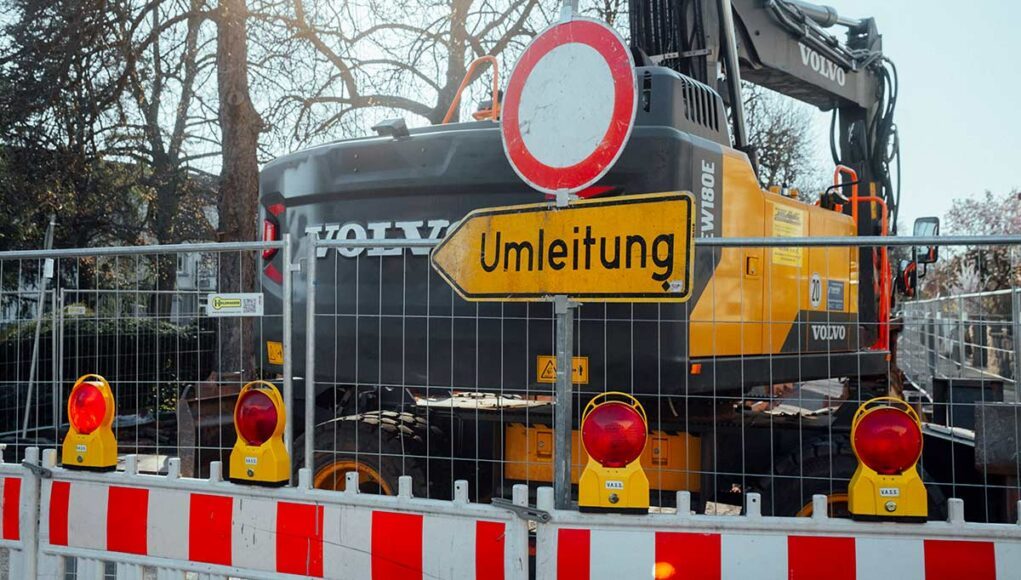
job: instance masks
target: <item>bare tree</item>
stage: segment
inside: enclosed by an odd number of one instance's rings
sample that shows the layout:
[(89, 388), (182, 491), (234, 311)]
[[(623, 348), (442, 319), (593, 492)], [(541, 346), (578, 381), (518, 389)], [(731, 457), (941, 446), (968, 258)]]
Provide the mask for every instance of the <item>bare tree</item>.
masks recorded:
[[(251, 241), (256, 239), (258, 206), (259, 174), (257, 155), (263, 123), (251, 100), (248, 75), (247, 23), (249, 15), (245, 0), (220, 0), (216, 15), (217, 29), (216, 59), (222, 151), (222, 169), (218, 204), (220, 219), (220, 239), (224, 241)], [(220, 328), (220, 371), (250, 373), (255, 369), (253, 325), (250, 318), (243, 318), (241, 324), (225, 324)], [(220, 263), (220, 290), (225, 291), (245, 291), (251, 288), (257, 272), (254, 253), (243, 252), (236, 258), (227, 255)]]
[[(151, 39), (141, 51), (131, 42), (124, 42), (125, 58), (133, 62), (127, 73), (127, 89), (122, 105), (125, 128), (117, 142), (116, 153), (147, 168), (139, 180), (149, 194), (145, 219), (158, 243), (172, 243), (212, 238), (211, 228), (202, 211), (213, 201), (211, 193), (212, 180), (201, 176), (192, 165), (198, 161), (219, 155), (219, 146), (208, 146), (217, 118), (208, 111), (196, 111), (196, 94), (204, 81), (211, 80), (215, 54), (203, 45), (200, 33), (207, 14), (203, 0), (156, 0), (143, 8), (149, 12), (148, 25), (140, 31)], [(129, 41), (130, 30), (122, 30)]]
[[(1009, 246), (940, 248), (940, 259), (936, 266), (929, 266), (929, 273), (924, 280), (926, 293), (931, 295), (1000, 290), (1021, 285), (1021, 252)], [(1021, 233), (1021, 191), (1015, 190), (1004, 194), (997, 195), (987, 191), (981, 196), (954, 200), (952, 208), (947, 212), (942, 229), (943, 233), (955, 235), (1007, 235)]]
[(586, 15), (603, 21), (623, 32), (622, 28), (627, 26), (628, 7), (629, 7), (627, 0), (590, 0), (580, 3), (580, 11)]
[[(290, 132), (289, 139), (300, 144), (339, 132), (345, 133), (353, 113), (384, 114), (410, 114), (435, 124), (443, 119), (473, 58), (516, 54), (549, 17), (548, 7), (558, 3), (538, 0), (366, 0), (335, 4), (293, 0), (265, 5), (256, 16), (264, 25), (277, 27), (283, 34), (260, 56), (256, 74), (264, 66), (279, 70), (278, 63), (284, 59), (289, 91), (268, 107), (272, 125)], [(270, 82), (282, 89), (279, 72)], [(363, 121), (365, 115), (353, 115)]]
[(776, 186), (798, 188), (805, 194), (816, 193), (827, 181), (816, 154), (819, 143), (813, 132), (812, 110), (809, 106), (759, 86), (747, 83), (743, 88), (744, 105), (748, 128), (749, 141), (758, 156), (758, 176), (762, 187)]

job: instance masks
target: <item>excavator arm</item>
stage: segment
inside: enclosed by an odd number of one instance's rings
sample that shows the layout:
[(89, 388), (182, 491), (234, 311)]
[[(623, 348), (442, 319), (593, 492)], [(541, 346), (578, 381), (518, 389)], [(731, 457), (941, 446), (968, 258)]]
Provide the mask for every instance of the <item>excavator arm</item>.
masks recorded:
[[(896, 70), (882, 52), (882, 40), (873, 18), (853, 19), (839, 15), (835, 9), (796, 0), (630, 0), (631, 39), (638, 52), (651, 63), (666, 66), (720, 90), (731, 109), (735, 146), (755, 157), (746, 140), (739, 110), (740, 80), (745, 80), (834, 113), (830, 144), (834, 164), (852, 168), (858, 176), (863, 196), (872, 195), (882, 198), (888, 206), (890, 229), (895, 230), (899, 184), (894, 183), (891, 167), (896, 162), (897, 144), (893, 113), (896, 102)], [(862, 220), (861, 234), (878, 234), (879, 218)], [(731, 74), (726, 67), (730, 45), (735, 47), (737, 67)], [(731, 19), (720, 17), (725, 7), (730, 9)]]
[[(823, 110), (849, 107), (870, 110), (878, 106), (876, 86), (883, 81), (880, 71), (882, 67), (881, 39), (873, 19), (843, 19), (831, 8), (790, 1), (733, 0), (743, 78), (747, 80), (814, 105)], [(848, 32), (842, 41), (825, 29), (822, 24), (833, 26), (842, 25)]]

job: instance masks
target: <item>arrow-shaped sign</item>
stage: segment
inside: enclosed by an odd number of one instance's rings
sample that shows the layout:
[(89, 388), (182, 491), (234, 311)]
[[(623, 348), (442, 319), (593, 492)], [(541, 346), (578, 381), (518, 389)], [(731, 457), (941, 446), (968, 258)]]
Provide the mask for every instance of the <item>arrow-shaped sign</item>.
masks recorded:
[(573, 299), (601, 302), (685, 301), (690, 296), (693, 262), (692, 197), (687, 191), (575, 201), (561, 208), (545, 203), (476, 210), (455, 225), (432, 253), (432, 265), (460, 296), (470, 301), (540, 301), (555, 295), (565, 295)]

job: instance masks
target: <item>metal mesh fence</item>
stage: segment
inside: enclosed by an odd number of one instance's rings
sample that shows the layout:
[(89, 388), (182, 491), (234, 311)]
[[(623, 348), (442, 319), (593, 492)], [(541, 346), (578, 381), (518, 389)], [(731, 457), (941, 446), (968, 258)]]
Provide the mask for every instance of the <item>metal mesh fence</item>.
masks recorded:
[(905, 331), (902, 340), (901, 367), (910, 380), (921, 387), (937, 379), (970, 379), (1001, 382), (1007, 393), (1014, 393), (1018, 366), (1016, 351), (1015, 331), (1018, 318), (1016, 291), (1011, 289), (932, 298), (906, 302), (903, 306)]
[(117, 409), (113, 428), (120, 454), (140, 454), (143, 471), (164, 472), (168, 456), (182, 456), (186, 473), (200, 473), (207, 462), (225, 458), (235, 439), (229, 413), (241, 385), (260, 373), (259, 350), (271, 328), (276, 337), (284, 314), (279, 310), (259, 316), (219, 317), (206, 306), (213, 297), (227, 293), (280, 293), (280, 287), (268, 288), (258, 272), (259, 254), (267, 247), (279, 248), (283, 243), (267, 244), (201, 244), (139, 248), (112, 248), (9, 253), (0, 255), (0, 301), (3, 317), (0, 321), (0, 430), (10, 458), (19, 458), (26, 445), (57, 446), (67, 429), (67, 398), (77, 378), (87, 374), (100, 374), (110, 383)]
[[(455, 480), (468, 480), (473, 501), (510, 496), (511, 485), (525, 482), (532, 490), (555, 481), (558, 419), (571, 418), (571, 476), (575, 483), (587, 459), (577, 431), (585, 404), (600, 392), (620, 391), (637, 397), (649, 416), (649, 436), (642, 458), (656, 509), (672, 509), (677, 491), (691, 491), (694, 509), (710, 513), (740, 513), (744, 493), (760, 492), (765, 514), (809, 514), (812, 494), (827, 494), (833, 514), (846, 514), (846, 486), (856, 466), (849, 427), (860, 402), (889, 394), (908, 400), (924, 417), (925, 447), (919, 467), (930, 489), (930, 517), (942, 518), (948, 497), (964, 497), (971, 521), (1010, 521), (1018, 492), (1017, 341), (1021, 295), (1015, 288), (937, 298), (924, 295), (934, 284), (920, 283), (917, 298), (897, 298), (886, 326), (881, 301), (860, 298), (863, 292), (883, 293), (872, 250), (829, 239), (795, 245), (771, 240), (715, 240), (697, 245), (696, 289), (686, 303), (630, 303), (466, 302), (429, 267), (431, 243), (305, 239), (285, 265), (300, 264), (291, 301), (288, 276), (269, 276), (260, 243), (4, 254), (0, 259), (0, 425), (12, 460), (28, 444), (53, 445), (66, 430), (65, 399), (77, 376), (95, 371), (110, 380), (119, 409), (115, 428), (121, 453), (139, 453), (143, 470), (161, 471), (167, 456), (182, 456), (184, 472), (202, 475), (210, 460), (225, 460), (234, 440), (231, 412), (240, 386), (255, 376), (293, 378), (301, 388), (290, 398), (295, 468), (312, 464), (315, 487), (343, 489), (347, 473), (357, 472), (364, 492), (395, 493), (399, 475), (412, 475), (417, 497), (450, 498)], [(205, 308), (211, 296), (240, 291), (264, 294), (267, 303), (262, 317), (211, 318)], [(558, 404), (555, 357), (564, 320), (570, 320), (571, 405)], [(284, 344), (293, 373), (266, 358), (270, 343)], [(234, 286), (225, 285), (224, 270), (243, 272)], [(304, 314), (288, 324), (291, 307)], [(286, 330), (294, 328), (293, 350)]]
[(551, 352), (553, 337), (552, 307), (548, 304), (505, 303), (473, 304), (461, 300), (429, 267), (428, 248), (353, 248), (324, 243), (317, 250), (314, 285), (317, 290), (308, 315), (317, 340), (308, 350), (313, 370), (318, 411), (314, 433), (315, 486), (343, 489), (345, 472), (361, 468), (362, 490), (394, 493), (397, 475), (414, 475), (417, 496), (450, 497), (453, 481), (463, 475), (472, 483), (472, 496), (484, 498), (510, 494), (508, 464), (493, 452), (503, 447), (503, 425), (550, 422), (552, 385), (535, 384), (536, 358), (529, 352)]
[(929, 470), (947, 495), (965, 498), (977, 506), (970, 515), (984, 521), (1001, 521), (1013, 515), (1012, 505), (1018, 494), (1018, 447), (1019, 403), (1016, 380), (1021, 372), (1021, 345), (1016, 337), (1021, 336), (1021, 291), (1017, 287), (999, 290), (923, 298), (903, 303), (903, 331), (898, 354), (899, 365), (918, 407), (930, 423), (926, 425), (934, 435)]
[[(891, 325), (881, 324), (880, 302), (859, 301), (862, 285), (880, 277), (871, 248), (833, 245), (832, 240), (798, 246), (770, 247), (769, 239), (742, 246), (742, 241), (717, 240), (696, 250), (713, 264), (690, 301), (683, 304), (580, 304), (572, 314), (573, 427), (578, 428), (584, 406), (598, 392), (621, 391), (636, 396), (648, 412), (650, 437), (642, 457), (656, 507), (670, 509), (678, 490), (692, 491), (695, 509), (712, 513), (740, 513), (743, 493), (761, 492), (766, 514), (810, 514), (812, 494), (829, 495), (832, 514), (847, 515), (846, 486), (857, 465), (850, 438), (851, 417), (862, 402), (886, 394), (907, 399), (923, 412), (926, 448), (919, 466), (930, 488), (930, 517), (945, 517), (947, 497), (967, 497), (971, 520), (1009, 521), (1018, 478), (976, 463), (975, 402), (1013, 401), (1013, 342), (1003, 334), (1011, 319), (1009, 291), (958, 300), (976, 310), (965, 325), (967, 373), (983, 367), (986, 379), (1006, 380), (1003, 390), (980, 389), (954, 413), (933, 397), (940, 380), (916, 374), (918, 362), (951, 355), (931, 353), (932, 335), (952, 342), (958, 325), (947, 329), (918, 313), (933, 302), (901, 299), (890, 308)], [(556, 352), (557, 316), (552, 302), (465, 302), (430, 268), (427, 243), (340, 241), (310, 243), (302, 254), (315, 263), (313, 300), (304, 305), (315, 342), (306, 359), (318, 407), (312, 443), (315, 485), (340, 489), (346, 472), (359, 471), (363, 490), (389, 493), (398, 475), (414, 475), (420, 496), (448, 497), (454, 479), (468, 479), (474, 500), (508, 496), (511, 484), (547, 485), (553, 482), (556, 410), (551, 358)], [(573, 437), (572, 477), (575, 482), (587, 458), (576, 431)], [(972, 429), (950, 428), (944, 416), (962, 417), (970, 412)], [(884, 342), (884, 328), (890, 328), (889, 343), (901, 346), (892, 352)], [(864, 268), (874, 269), (865, 283)]]

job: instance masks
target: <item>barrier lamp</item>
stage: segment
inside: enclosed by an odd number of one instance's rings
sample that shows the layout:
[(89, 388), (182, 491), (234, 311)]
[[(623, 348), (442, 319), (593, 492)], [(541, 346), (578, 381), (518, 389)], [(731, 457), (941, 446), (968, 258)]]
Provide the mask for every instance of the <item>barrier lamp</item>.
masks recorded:
[(917, 463), (921, 456), (923, 441), (920, 420), (915, 410), (902, 400), (892, 397), (878, 397), (863, 403), (854, 416), (851, 431), (852, 447), (859, 463), (849, 485), (848, 508), (853, 518), (864, 520), (926, 521), (928, 514), (927, 491), (917, 469)]
[(607, 392), (597, 396), (590, 401), (583, 412), (581, 427), (583, 444), (590, 458), (579, 479), (579, 511), (588, 511), (648, 513), (649, 504), (649, 482), (639, 460), (647, 442), (648, 427), (646, 414), (640, 403), (633, 397), (625, 393)]
[(280, 486), (288, 483), (290, 476), (290, 458), (284, 444), (283, 438), (286, 416), (284, 401), (277, 387), (267, 381), (254, 381), (247, 384), (241, 389), (234, 410), (234, 425), (238, 436), (230, 457), (230, 480), (234, 482), (272, 486)]
[(115, 413), (115, 402), (108, 382), (101, 375), (87, 374), (79, 378), (72, 387), (68, 400), (68, 415), (70, 426), (62, 446), (62, 463), (65, 468), (96, 471), (113, 471), (117, 466), (117, 442), (112, 430), (112, 424)]

